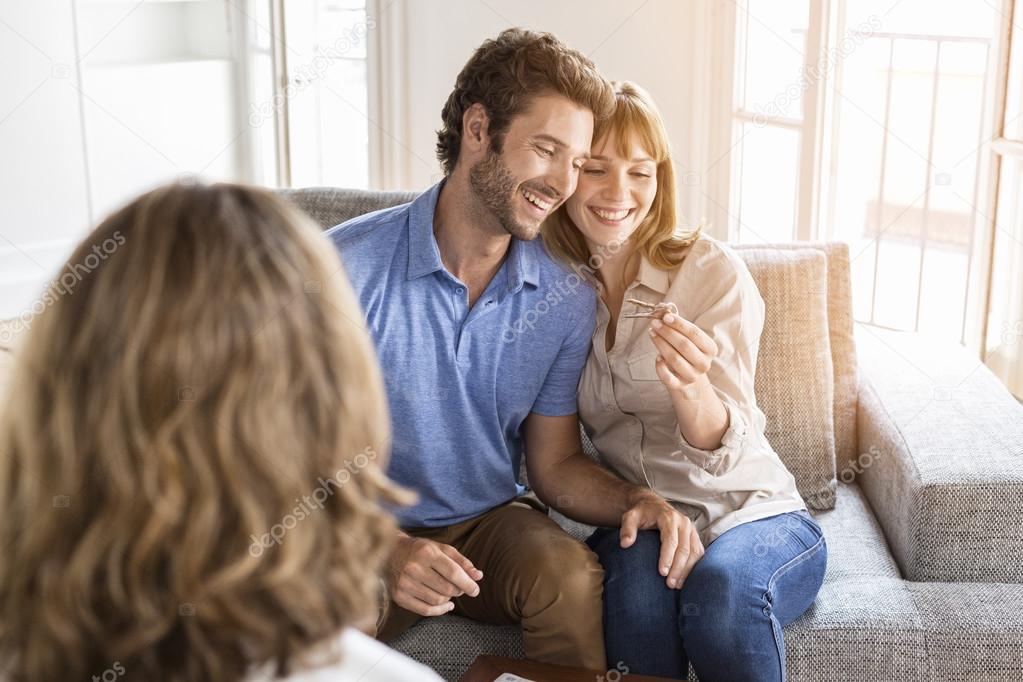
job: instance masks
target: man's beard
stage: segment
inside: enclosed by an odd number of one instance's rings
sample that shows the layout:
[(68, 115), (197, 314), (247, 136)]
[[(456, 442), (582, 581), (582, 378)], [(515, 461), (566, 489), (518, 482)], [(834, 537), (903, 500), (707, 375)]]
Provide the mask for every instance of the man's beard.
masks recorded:
[[(485, 157), (470, 169), (469, 176), (470, 184), (478, 200), (497, 220), (506, 231), (515, 238), (526, 240), (534, 240), (540, 232), (540, 225), (521, 222), (516, 216), (515, 202), (519, 193), (519, 185), (499, 154), (491, 147)], [(558, 196), (545, 187), (542, 192), (550, 196)]]

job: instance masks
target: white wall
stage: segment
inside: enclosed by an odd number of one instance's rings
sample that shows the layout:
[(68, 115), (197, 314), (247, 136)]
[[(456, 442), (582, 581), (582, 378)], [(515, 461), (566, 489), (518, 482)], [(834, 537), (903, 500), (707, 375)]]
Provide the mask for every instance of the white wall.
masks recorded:
[(34, 296), (40, 282), (52, 274), (54, 264), (64, 258), (75, 241), (85, 234), (90, 222), (90, 199), (85, 177), (85, 161), (79, 105), (73, 22), (69, 4), (66, 0), (0, 3), (0, 86), (0, 318), (20, 314), (22, 306)]
[(16, 317), (29, 321), (42, 291), (77, 244), (98, 221), (138, 193), (191, 172), (212, 179), (244, 180), (245, 108), (237, 103), (235, 64), (226, 6), (217, 0), (137, 3), (129, 0), (16, 0), (0, 3), (0, 191), (0, 319)]
[[(703, 168), (701, 136), (695, 133), (694, 89), (699, 85), (695, 47), (701, 39), (700, 23), (708, 4), (707, 0), (452, 0), (382, 0), (376, 38), (381, 41), (402, 40), (401, 56), (383, 65), (383, 80), (389, 84), (377, 105), (378, 142), (390, 167), (379, 184), (420, 190), (441, 178), (434, 150), (441, 109), (454, 84), (455, 78), (476, 47), (484, 40), (513, 25), (551, 32), (592, 59), (609, 79), (636, 81), (651, 93), (660, 107), (679, 165), (681, 207), (687, 219), (700, 219), (689, 215), (699, 191), (682, 181), (688, 168)], [(384, 55), (396, 54), (384, 45)]]

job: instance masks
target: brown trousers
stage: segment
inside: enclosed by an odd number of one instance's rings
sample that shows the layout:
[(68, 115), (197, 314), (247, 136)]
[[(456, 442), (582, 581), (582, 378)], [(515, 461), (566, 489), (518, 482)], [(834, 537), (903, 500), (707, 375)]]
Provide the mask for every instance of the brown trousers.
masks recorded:
[[(538, 661), (603, 670), (606, 666), (602, 618), (603, 571), (595, 554), (583, 543), (573, 538), (550, 519), (535, 500), (523, 497), (496, 508), (476, 518), (446, 527), (404, 529), (408, 534), (453, 546), (483, 572), (478, 597), (464, 595), (454, 599), (454, 614), (490, 624), (522, 624), (525, 657)], [(383, 622), (378, 624), (377, 639), (388, 642), (423, 618), (392, 603), (381, 615)]]

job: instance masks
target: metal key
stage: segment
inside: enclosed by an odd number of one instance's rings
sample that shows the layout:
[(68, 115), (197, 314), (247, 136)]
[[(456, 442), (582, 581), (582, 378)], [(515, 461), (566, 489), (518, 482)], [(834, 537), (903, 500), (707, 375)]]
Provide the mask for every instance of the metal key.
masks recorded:
[(667, 314), (679, 315), (677, 307), (674, 303), (669, 301), (656, 304), (651, 304), (637, 299), (629, 298), (625, 301), (649, 310), (645, 312), (622, 315), (623, 317), (630, 318), (652, 318), (661, 319)]

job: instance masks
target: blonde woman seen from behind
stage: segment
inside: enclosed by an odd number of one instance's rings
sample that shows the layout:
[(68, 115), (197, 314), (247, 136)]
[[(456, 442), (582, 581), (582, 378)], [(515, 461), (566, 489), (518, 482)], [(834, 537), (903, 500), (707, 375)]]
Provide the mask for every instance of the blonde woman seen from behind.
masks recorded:
[(245, 680), (440, 680), (435, 674), (358, 632), (373, 625), (378, 613), (379, 570), (394, 537), (394, 522), (381, 505), (410, 499), (382, 475), (389, 441), (387, 408), (376, 360), (358, 307), (332, 248), (308, 221), (268, 192), (233, 185), (174, 186), (151, 191), (110, 217), (87, 237), (60, 272), (77, 280), (72, 290), (53, 285), (44, 295), (48, 308), (34, 319), (21, 346), (0, 421), (0, 679), (10, 682), (102, 679), (239, 682)]

